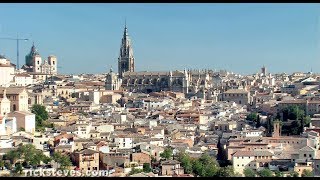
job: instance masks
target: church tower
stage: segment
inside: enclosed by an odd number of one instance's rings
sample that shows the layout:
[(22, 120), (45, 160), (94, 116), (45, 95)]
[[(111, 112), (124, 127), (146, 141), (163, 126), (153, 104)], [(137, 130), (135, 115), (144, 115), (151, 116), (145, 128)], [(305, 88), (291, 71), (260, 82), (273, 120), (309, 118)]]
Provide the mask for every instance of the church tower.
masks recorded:
[(50, 74), (56, 75), (57, 73), (57, 60), (56, 56), (50, 55), (48, 58), (48, 63), (50, 66)]
[(34, 44), (34, 42), (31, 48), (30, 52), (27, 56), (26, 54), (25, 61), (27, 62), (25, 62), (27, 66), (34, 66), (33, 61), (34, 57), (38, 55), (39, 55), (39, 54)]
[(121, 78), (120, 80), (114, 72), (113, 72), (112, 68), (110, 68), (110, 72), (108, 74), (107, 72), (105, 83), (105, 89), (108, 90), (119, 90), (121, 85), (121, 80), (120, 82)]
[(42, 68), (41, 67), (42, 63), (42, 59), (40, 55), (33, 44), (30, 54), (35, 54), (32, 56), (32, 60), (33, 72), (39, 73), (42, 72)]
[(123, 73), (128, 71), (130, 72), (134, 72), (134, 62), (133, 51), (130, 38), (129, 37), (127, 29), (126, 24), (125, 25), (124, 32), (121, 44), (120, 50), (120, 54), (118, 60), (118, 69), (119, 77), (121, 78), (123, 77)]

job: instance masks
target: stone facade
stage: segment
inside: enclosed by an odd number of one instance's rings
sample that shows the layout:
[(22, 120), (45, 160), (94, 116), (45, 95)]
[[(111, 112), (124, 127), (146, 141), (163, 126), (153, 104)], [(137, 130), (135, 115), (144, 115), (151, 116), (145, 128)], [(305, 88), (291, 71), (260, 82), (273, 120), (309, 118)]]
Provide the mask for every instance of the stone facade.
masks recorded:
[(209, 91), (214, 87), (218, 87), (222, 86), (223, 80), (218, 74), (211, 70), (187, 70), (187, 69), (180, 71), (173, 71), (149, 72), (147, 71), (135, 72), (135, 61), (133, 54), (133, 50), (130, 39), (128, 35), (127, 27), (125, 27), (121, 45), (120, 50), (120, 54), (118, 60), (118, 74), (114, 73), (111, 68), (110, 72), (106, 74), (105, 85), (105, 90), (123, 90), (135, 92), (144, 92), (146, 93), (164, 91), (170, 91), (186, 93), (190, 93), (200, 97), (209, 97), (213, 96), (213, 92)]
[(57, 65), (58, 62), (56, 57), (52, 55), (49, 56), (48, 59), (43, 62), (42, 63), (42, 59), (34, 44), (33, 45), (30, 52), (25, 58), (26, 62), (25, 65), (22, 66), (22, 69), (27, 70), (25, 71), (30, 72), (38, 74), (43, 74), (56, 75), (58, 66)]
[(130, 72), (134, 72), (134, 66), (135, 68), (134, 60), (133, 51), (130, 38), (129, 37), (127, 27), (125, 26), (124, 32), (121, 45), (119, 58), (118, 59), (118, 67), (119, 77), (122, 78), (123, 73), (128, 71)]

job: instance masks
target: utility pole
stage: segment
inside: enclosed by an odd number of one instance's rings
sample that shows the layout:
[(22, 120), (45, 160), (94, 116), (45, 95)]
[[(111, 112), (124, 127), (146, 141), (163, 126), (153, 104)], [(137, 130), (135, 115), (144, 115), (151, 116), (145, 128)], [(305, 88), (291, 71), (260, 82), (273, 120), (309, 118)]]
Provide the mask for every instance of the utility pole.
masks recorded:
[(17, 34), (17, 38), (0, 38), (0, 39), (7, 40), (15, 40), (17, 43), (17, 60), (16, 69), (19, 69), (19, 41), (27, 41), (30, 39), (24, 38), (19, 38)]

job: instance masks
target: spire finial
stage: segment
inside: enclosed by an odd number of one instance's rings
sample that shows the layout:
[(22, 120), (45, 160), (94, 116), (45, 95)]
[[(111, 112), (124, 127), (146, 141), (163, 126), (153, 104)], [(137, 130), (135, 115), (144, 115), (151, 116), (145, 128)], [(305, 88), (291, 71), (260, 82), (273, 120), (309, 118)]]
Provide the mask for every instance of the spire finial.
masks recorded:
[(125, 19), (125, 28), (127, 28), (126, 25), (126, 16)]

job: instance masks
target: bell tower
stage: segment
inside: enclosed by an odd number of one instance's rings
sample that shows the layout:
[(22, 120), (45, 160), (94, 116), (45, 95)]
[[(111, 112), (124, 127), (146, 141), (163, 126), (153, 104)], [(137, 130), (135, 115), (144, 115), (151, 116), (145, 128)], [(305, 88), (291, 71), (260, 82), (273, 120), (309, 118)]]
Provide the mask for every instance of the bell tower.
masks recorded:
[(274, 131), (272, 135), (272, 137), (273, 137), (277, 138), (281, 136), (281, 131), (280, 122), (279, 121), (275, 121), (273, 125), (274, 127)]
[(129, 37), (127, 28), (125, 23), (124, 33), (122, 39), (120, 50), (120, 54), (118, 60), (118, 69), (119, 77), (121, 78), (123, 77), (123, 73), (128, 71), (130, 72), (134, 72), (134, 68), (135, 66), (134, 61), (133, 50), (131, 42), (131, 40)]

